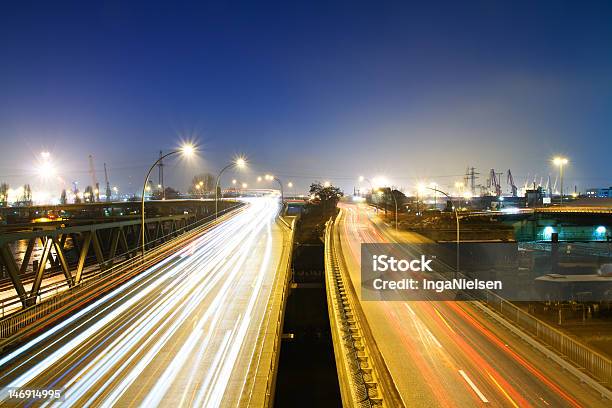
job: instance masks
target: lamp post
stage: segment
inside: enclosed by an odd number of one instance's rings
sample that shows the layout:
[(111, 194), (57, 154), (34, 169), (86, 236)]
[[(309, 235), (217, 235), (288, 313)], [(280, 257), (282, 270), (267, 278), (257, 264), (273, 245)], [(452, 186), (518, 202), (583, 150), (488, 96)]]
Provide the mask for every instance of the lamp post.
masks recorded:
[(425, 191), (426, 186), (422, 183), (418, 183), (417, 186), (417, 191), (416, 195), (417, 201), (417, 215), (420, 215), (420, 206), (419, 202), (421, 197), (419, 196), (422, 195)]
[(189, 157), (194, 153), (195, 149), (192, 145), (186, 144), (179, 149), (170, 152), (158, 158), (149, 169), (144, 180), (142, 192), (141, 203), (141, 232), (142, 254), (142, 258), (144, 263), (144, 259), (146, 247), (145, 222), (145, 196), (147, 189), (147, 183), (149, 179), (150, 174), (155, 167), (165, 158), (172, 155), (179, 153)]
[[(370, 186), (370, 194), (373, 199), (374, 191), (373, 185), (369, 178), (363, 177), (365, 176), (360, 176), (359, 179), (360, 182), (366, 181)], [(378, 208), (376, 205), (375, 210), (376, 208), (376, 213), (378, 213)]]
[(552, 160), (555, 165), (559, 166), (560, 178), (560, 204), (562, 207), (563, 203), (563, 194), (564, 196), (563, 187), (563, 166), (567, 164), (568, 163), (568, 159), (563, 157), (556, 157)]
[(459, 220), (460, 220), (457, 209), (457, 205), (454, 204), (452, 199), (449, 194), (445, 192), (432, 187), (427, 187), (430, 189), (440, 193), (447, 197), (453, 206), (454, 211), (456, 219), (456, 261), (455, 278), (457, 278), (459, 272), (460, 252), (460, 224)]
[[(266, 174), (265, 176), (266, 180), (272, 181), (276, 181), (279, 185), (281, 193), (281, 204), (284, 204), (284, 194), (283, 185), (281, 181), (277, 177), (272, 175)], [(292, 187), (292, 183), (290, 183), (291, 185)]]
[(397, 232), (398, 226), (398, 207), (397, 200), (394, 193), (392, 188), (389, 188), (390, 193), (394, 200), (395, 204), (395, 229)]
[(235, 167), (242, 168), (246, 167), (246, 158), (239, 157), (233, 161), (222, 168), (218, 175), (216, 180), (215, 191), (215, 220), (218, 216), (218, 201), (219, 197), (218, 196), (220, 179), (225, 170)]

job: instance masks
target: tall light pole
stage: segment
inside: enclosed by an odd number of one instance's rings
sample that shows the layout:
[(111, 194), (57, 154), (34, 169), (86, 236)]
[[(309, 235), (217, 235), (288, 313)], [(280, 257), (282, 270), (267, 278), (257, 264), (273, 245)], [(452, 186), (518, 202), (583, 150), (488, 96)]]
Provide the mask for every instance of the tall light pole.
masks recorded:
[(398, 226), (398, 207), (397, 200), (394, 193), (393, 194), (393, 189), (390, 187), (389, 189), (390, 193), (394, 200), (395, 204), (395, 229), (397, 232)]
[(215, 191), (215, 220), (218, 216), (218, 201), (219, 197), (218, 196), (219, 189), (220, 179), (225, 170), (235, 167), (240, 168), (244, 168), (246, 165), (246, 159), (242, 157), (238, 157), (233, 161), (222, 168), (218, 175), (216, 180)]
[(427, 187), (430, 189), (440, 193), (447, 197), (453, 206), (454, 212), (456, 219), (456, 261), (455, 278), (457, 278), (459, 272), (460, 252), (460, 219), (458, 214), (457, 205), (454, 204), (450, 195), (445, 192), (432, 187)]
[[(360, 176), (359, 179), (360, 182), (366, 181), (370, 186), (370, 194), (373, 199), (374, 196), (374, 190), (373, 185), (369, 178), (363, 177), (365, 176)], [(377, 206), (375, 207), (376, 213), (378, 213), (378, 208)]]
[(559, 166), (560, 178), (560, 205), (563, 205), (563, 194), (564, 196), (563, 187), (563, 167), (568, 163), (568, 159), (564, 157), (556, 157), (553, 159), (553, 163), (558, 166)]
[(195, 150), (194, 146), (190, 144), (186, 144), (179, 149), (172, 151), (158, 158), (149, 169), (146, 176), (144, 180), (142, 192), (141, 203), (141, 228), (142, 258), (144, 262), (146, 246), (145, 221), (145, 196), (147, 189), (147, 185), (150, 175), (152, 171), (163, 159), (167, 157), (175, 154), (180, 153), (188, 157), (194, 154)]
[[(276, 181), (279, 185), (281, 193), (281, 204), (284, 204), (284, 194), (283, 185), (280, 179), (279, 179), (275, 176), (267, 174), (265, 176), (266, 180), (272, 181)], [(291, 185), (292, 187), (292, 183), (290, 183)]]

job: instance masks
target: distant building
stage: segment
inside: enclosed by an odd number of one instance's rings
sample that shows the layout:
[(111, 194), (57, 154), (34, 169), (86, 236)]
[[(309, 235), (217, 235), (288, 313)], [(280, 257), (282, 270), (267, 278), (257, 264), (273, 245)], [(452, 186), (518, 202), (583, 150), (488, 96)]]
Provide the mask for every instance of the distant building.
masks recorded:
[(591, 197), (606, 198), (612, 197), (612, 187), (607, 187), (609, 188), (593, 188), (587, 189), (586, 193), (587, 197)]

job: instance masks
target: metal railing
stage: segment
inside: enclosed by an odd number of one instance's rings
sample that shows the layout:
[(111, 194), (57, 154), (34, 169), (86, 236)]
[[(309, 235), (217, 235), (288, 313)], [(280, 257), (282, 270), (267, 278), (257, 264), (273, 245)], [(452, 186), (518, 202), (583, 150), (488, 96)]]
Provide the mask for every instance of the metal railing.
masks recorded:
[[(198, 222), (210, 221), (185, 233), (148, 252), (144, 264), (141, 257), (135, 257), (117, 264), (110, 268), (85, 278), (78, 284), (58, 294), (8, 316), (0, 320), (0, 349), (11, 343), (14, 336), (18, 335), (21, 330), (37, 322), (46, 315), (74, 302), (78, 302), (82, 296), (100, 294), (111, 285), (116, 285), (115, 279), (126, 280), (136, 275), (166, 256), (166, 250), (176, 248), (176, 244), (193, 237), (211, 226), (224, 220), (220, 219), (216, 221), (211, 216)], [(242, 206), (237, 204), (222, 211), (227, 213)]]
[(326, 225), (325, 240), (325, 274), (328, 309), (334, 350), (343, 406), (348, 407), (400, 407), (404, 405), (373, 338), (368, 326), (360, 304), (349, 277), (345, 272), (345, 267), (341, 255), (336, 248), (334, 232), (335, 221), (331, 218)]
[(487, 291), (483, 293), (483, 301), (492, 309), (536, 339), (549, 346), (573, 364), (583, 369), (600, 382), (605, 384), (609, 388), (612, 384), (612, 360), (577, 341), (548, 324), (538, 319), (497, 295)]

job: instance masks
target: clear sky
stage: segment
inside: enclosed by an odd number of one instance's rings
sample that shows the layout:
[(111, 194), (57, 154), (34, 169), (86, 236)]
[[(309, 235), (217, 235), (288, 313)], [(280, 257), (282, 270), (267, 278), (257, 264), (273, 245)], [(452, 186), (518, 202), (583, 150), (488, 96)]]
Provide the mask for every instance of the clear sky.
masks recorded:
[(236, 152), (249, 155), (252, 173), (235, 177), (249, 181), (259, 172), (272, 172), (301, 189), (314, 179), (329, 180), (351, 190), (358, 176), (385, 175), (397, 185), (411, 188), (417, 180), (435, 180), (442, 185), (454, 183), (470, 164), (481, 172), (513, 170), (517, 183), (556, 172), (549, 160), (558, 153), (570, 157), (565, 183), (581, 188), (612, 185), (612, 2), (482, 1), (470, 2), (295, 2), (256, 2), (214, 1), (210, 5), (169, 2), (163, 4), (127, 2), (3, 2), (0, 9), (0, 180), (15, 185), (36, 179), (31, 171), (41, 150), (49, 150), (63, 180), (89, 184), (87, 155), (94, 154), (98, 178), (103, 181), (102, 162), (108, 163), (112, 183), (125, 191), (135, 190), (160, 149), (176, 148), (181, 139), (196, 139), (200, 146), (199, 160), (191, 163), (174, 161), (167, 168), (166, 179), (184, 192), (192, 175), (201, 170), (218, 171)]

